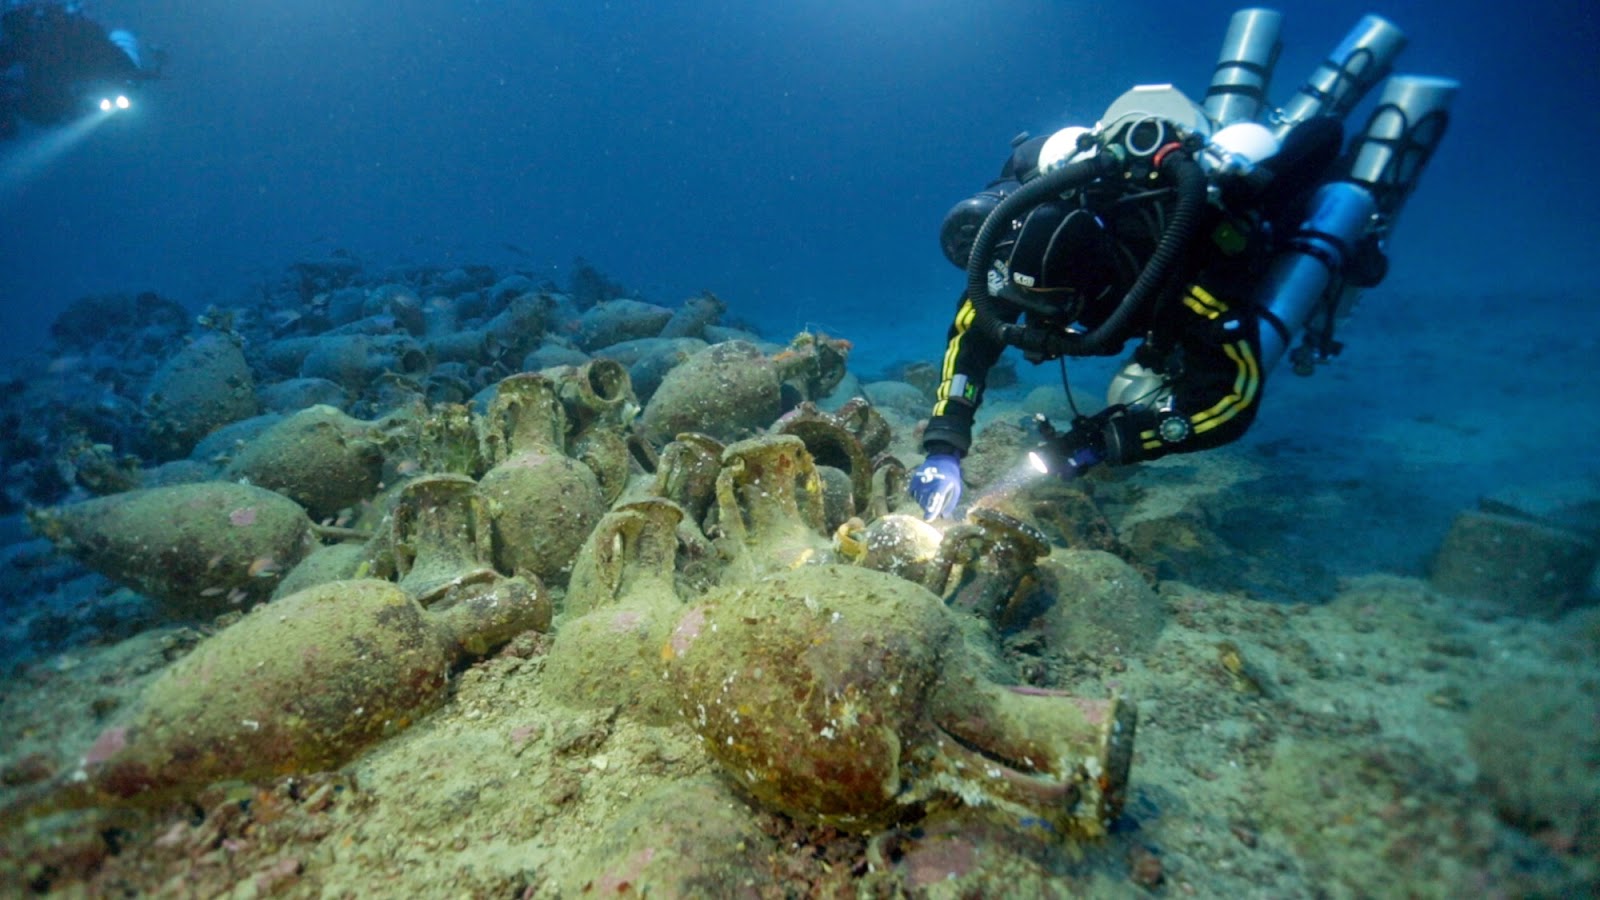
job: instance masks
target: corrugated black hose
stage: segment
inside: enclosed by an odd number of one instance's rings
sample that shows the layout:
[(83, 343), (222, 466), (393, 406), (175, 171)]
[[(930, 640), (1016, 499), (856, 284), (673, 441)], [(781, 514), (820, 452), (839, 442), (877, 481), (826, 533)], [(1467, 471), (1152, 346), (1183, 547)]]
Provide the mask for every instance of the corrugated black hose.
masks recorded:
[(976, 235), (967, 268), (967, 296), (974, 308), (974, 326), (995, 341), (1046, 357), (1104, 355), (1121, 345), (1115, 340), (1135, 313), (1165, 287), (1174, 267), (1180, 263), (1199, 224), (1206, 201), (1206, 177), (1196, 162), (1183, 150), (1172, 150), (1162, 159), (1159, 171), (1173, 181), (1177, 199), (1174, 211), (1153, 254), (1112, 314), (1098, 327), (1084, 334), (1045, 331), (1003, 321), (996, 308), (997, 299), (989, 294), (988, 279), (993, 250), (1003, 227), (1034, 205), (1083, 186), (1100, 177), (1118, 172), (1122, 166), (1112, 154), (1101, 152), (1033, 180), (1002, 200), (986, 219)]

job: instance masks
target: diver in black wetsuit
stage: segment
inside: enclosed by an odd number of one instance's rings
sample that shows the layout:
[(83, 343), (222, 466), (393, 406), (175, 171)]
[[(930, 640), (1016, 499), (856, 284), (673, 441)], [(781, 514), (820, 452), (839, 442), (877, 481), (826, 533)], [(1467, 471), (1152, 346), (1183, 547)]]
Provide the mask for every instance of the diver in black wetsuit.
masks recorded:
[(1264, 376), (1300, 334), (1304, 341), (1289, 355), (1302, 374), (1338, 351), (1332, 329), (1361, 291), (1384, 278), (1387, 232), (1446, 128), (1455, 82), (1415, 76), (1391, 77), (1363, 133), (1341, 152), (1343, 118), (1387, 72), (1406, 41), (1399, 29), (1377, 16), (1366, 16), (1283, 109), (1264, 110), (1266, 88), (1278, 50), (1278, 13), (1253, 8), (1235, 14), (1203, 108), (1169, 85), (1138, 86), (1117, 99), (1094, 128), (1066, 128), (1043, 139), (1019, 139), (998, 180), (950, 211), (940, 234), (945, 256), (967, 272), (966, 288), (948, 334), (936, 402), (922, 441), (927, 458), (911, 477), (910, 491), (930, 519), (953, 512), (961, 492), (961, 459), (967, 451), (987, 372), (1007, 346), (1019, 347), (1030, 361), (1115, 355), (1131, 340), (1141, 343), (1110, 383), (1106, 408), (1093, 415), (1078, 414), (1063, 432), (1039, 417), (1041, 441), (1029, 458), (1037, 469), (1070, 478), (1099, 463), (1118, 465), (1215, 447), (1242, 436), (1256, 417)]
[(0, 16), (0, 139), (16, 135), (21, 119), (40, 126), (57, 126), (98, 108), (107, 112), (128, 106), (127, 96), (138, 83), (160, 77), (161, 58), (159, 52), (144, 60), (135, 36), (124, 30), (109, 31), (85, 15), (77, 3), (28, 2), (7, 4)]

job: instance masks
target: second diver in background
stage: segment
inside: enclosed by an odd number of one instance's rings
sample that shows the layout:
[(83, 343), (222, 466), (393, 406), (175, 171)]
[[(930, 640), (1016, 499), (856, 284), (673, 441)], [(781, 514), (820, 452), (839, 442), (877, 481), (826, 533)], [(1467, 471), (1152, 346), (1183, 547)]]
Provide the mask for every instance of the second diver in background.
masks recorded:
[(108, 30), (82, 12), (81, 4), (49, 2), (6, 2), (0, 15), (0, 140), (18, 135), (23, 120), (40, 127), (59, 126), (79, 116), (127, 107), (129, 93), (141, 82), (159, 78), (163, 59), (161, 52), (143, 53), (135, 36), (126, 30)]

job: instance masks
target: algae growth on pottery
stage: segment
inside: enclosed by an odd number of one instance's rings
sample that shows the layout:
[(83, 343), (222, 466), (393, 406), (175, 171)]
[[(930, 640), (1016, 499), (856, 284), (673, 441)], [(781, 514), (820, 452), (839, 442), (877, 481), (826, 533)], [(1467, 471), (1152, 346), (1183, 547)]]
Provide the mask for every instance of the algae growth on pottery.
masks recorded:
[[(274, 892), (288, 896), (562, 896), (631, 891), (669, 895), (1118, 896), (1147, 891), (1222, 896), (1384, 893), (1382, 858), (1407, 860), (1419, 885), (1489, 885), (1511, 895), (1582, 884), (1593, 774), (1535, 736), (1586, 747), (1585, 625), (1512, 627), (1466, 613), (1417, 580), (1349, 581), (1330, 602), (1277, 605), (1249, 596), (1251, 577), (1289, 565), (1232, 542), (1239, 522), (1264, 514), (1236, 457), (1063, 484), (1009, 481), (1030, 408), (997, 391), (971, 457), (970, 512), (930, 524), (905, 492), (929, 395), (909, 380), (864, 381), (846, 367), (847, 343), (809, 330), (784, 344), (719, 322), (728, 305), (702, 295), (665, 315), (590, 278), (570, 291), (490, 269), (420, 271), (378, 279), (333, 259), (294, 270), (292, 289), (253, 315), (213, 316), (182, 366), (246, 361), (259, 403), (230, 405), (234, 384), (215, 384), (186, 425), (165, 405), (180, 366), (146, 365), (120, 405), (88, 390), (67, 406), (96, 438), (52, 444), (50, 471), (10, 469), (44, 536), (0, 555), (14, 631), (43, 647), (0, 695), (1, 882), (5, 889), (120, 894)], [(1494, 686), (1491, 670), (1537, 656), (1501, 653), (1560, 640), (1575, 674), (1530, 668), (1513, 686)], [(141, 343), (75, 321), (80, 350), (107, 359)], [(1451, 586), (1473, 573), (1455, 541), (1439, 570)], [(166, 334), (171, 312), (150, 306), (136, 328)], [(36, 393), (24, 394), (29, 420), (60, 424)], [(1333, 500), (1292, 495), (1293, 516)], [(1564, 523), (1561, 548), (1590, 547)]]
[(704, 740), (707, 751), (758, 800), (799, 818), (856, 830), (874, 830), (909, 814), (909, 807), (946, 794), (976, 806), (995, 805), (1033, 816), (1074, 837), (1102, 835), (1120, 811), (1132, 756), (1135, 712), (1120, 700), (1088, 700), (1038, 691), (1007, 691), (983, 679), (948, 608), (927, 589), (888, 574), (849, 566), (812, 566), (707, 593), (677, 622), (666, 649), (682, 713)]

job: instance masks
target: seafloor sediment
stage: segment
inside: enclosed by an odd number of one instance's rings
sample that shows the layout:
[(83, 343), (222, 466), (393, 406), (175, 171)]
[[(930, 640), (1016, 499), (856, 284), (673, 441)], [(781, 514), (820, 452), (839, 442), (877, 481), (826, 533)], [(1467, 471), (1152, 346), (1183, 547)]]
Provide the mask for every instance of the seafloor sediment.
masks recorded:
[[(1502, 490), (1430, 543), (1430, 576), (1363, 566), (1350, 544), (1376, 540), (1370, 509), (1341, 509), (1360, 491), (1285, 479), (1270, 456), (1242, 447), (1105, 473), (1073, 486), (1008, 479), (1027, 435), (1012, 423), (1059, 400), (1024, 386), (992, 392), (970, 469), (969, 501), (1016, 516), (1048, 541), (1048, 555), (950, 587), (955, 645), (986, 680), (1086, 698), (1125, 697), (1140, 719), (1125, 801), (1105, 836), (1065, 835), (1067, 820), (907, 771), (903, 802), (862, 828), (755, 790), (706, 749), (690, 703), (660, 685), (684, 647), (657, 634), (720, 584), (739, 594), (799, 565), (860, 563), (845, 518), (868, 528), (906, 508), (857, 470), (863, 458), (778, 416), (804, 398), (831, 412), (858, 395), (872, 401), (874, 460), (915, 460), (926, 373), (904, 366), (867, 381), (845, 346), (814, 335), (776, 342), (721, 325), (721, 303), (650, 309), (591, 271), (567, 288), (512, 282), (493, 272), (411, 273), (379, 280), (337, 260), (296, 268), (286, 289), (235, 311), (211, 311), (199, 331), (150, 298), (126, 326), (64, 316), (61, 353), (11, 395), (12, 411), (38, 410), (46, 388), (69, 398), (7, 447), (9, 504), (64, 510), (33, 521), (62, 545), (10, 534), (4, 560), (12, 670), (0, 703), (0, 883), (7, 893), (202, 896), (1219, 896), (1328, 897), (1582, 896), (1600, 886), (1600, 616), (1593, 604), (1596, 490), (1542, 501)], [(169, 484), (226, 485), (242, 480), (296, 500), (279, 533), (256, 532), (269, 506), (227, 496), (220, 537), (171, 528), (166, 570), (67, 516), (91, 495), (114, 499)], [(163, 715), (231, 734), (167, 737), (167, 782), (145, 772), (137, 790), (100, 775)], [(363, 650), (344, 660), (334, 648), (221, 683), (223, 660), (282, 639), (290, 656), (317, 644), (312, 634), (283, 636), (273, 615), (340, 633)], [(767, 454), (784, 431), (813, 438), (803, 459), (821, 478), (711, 483), (721, 473), (803, 458)], [(230, 721), (216, 683), (294, 711), (293, 722)], [(576, 366), (622, 358), (637, 407), (591, 369), (575, 384)], [(461, 423), (500, 410), (493, 440), (450, 441)], [(1298, 517), (1334, 527), (1316, 544), (1270, 525)], [(296, 578), (322, 582), (326, 605), (271, 590)], [(886, 636), (893, 609), (840, 607)], [(883, 564), (904, 580), (937, 581), (903, 557)], [(742, 713), (753, 723), (787, 714), (777, 701)], [(229, 370), (205, 391), (189, 368)], [(413, 530), (373, 547), (398, 518)], [(80, 768), (94, 794), (70, 793)], [(555, 522), (513, 514), (550, 508)], [(1341, 543), (1338, 522), (1365, 530)], [(608, 539), (578, 554), (590, 531)]]

